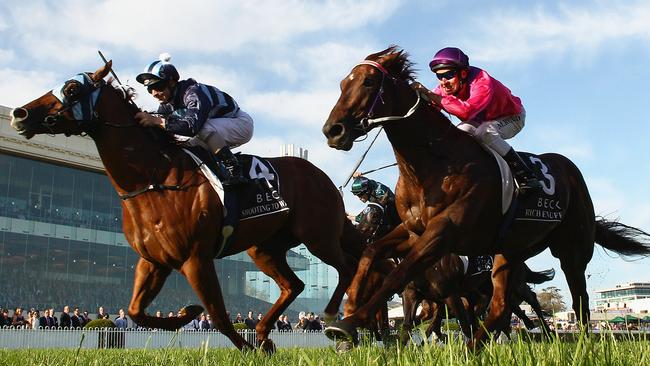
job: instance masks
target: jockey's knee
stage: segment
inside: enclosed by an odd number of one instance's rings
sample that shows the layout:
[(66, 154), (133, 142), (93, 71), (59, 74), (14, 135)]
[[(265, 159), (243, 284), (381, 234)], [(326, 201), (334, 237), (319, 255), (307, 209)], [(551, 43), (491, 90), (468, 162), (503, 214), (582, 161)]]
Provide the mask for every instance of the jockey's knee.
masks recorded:
[(226, 146), (227, 146), (227, 144), (225, 140), (222, 136), (217, 133), (213, 132), (204, 138), (204, 142), (208, 145), (211, 151), (216, 153), (217, 152), (222, 148)]

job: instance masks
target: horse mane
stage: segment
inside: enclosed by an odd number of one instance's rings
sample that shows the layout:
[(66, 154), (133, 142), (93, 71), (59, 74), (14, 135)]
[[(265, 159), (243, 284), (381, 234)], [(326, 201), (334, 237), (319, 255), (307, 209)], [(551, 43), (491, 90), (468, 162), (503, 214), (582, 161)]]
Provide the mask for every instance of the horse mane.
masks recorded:
[(409, 60), (409, 54), (396, 45), (391, 45), (387, 48), (379, 52), (367, 56), (366, 60), (378, 62), (388, 69), (393, 77), (406, 81), (414, 82), (416, 78), (416, 71), (414, 68), (414, 63)]
[[(142, 110), (135, 102), (138, 95), (135, 89), (131, 86), (118, 84), (114, 78), (110, 77), (105, 84), (117, 92), (127, 104), (127, 108), (134, 114)], [(143, 127), (141, 128), (146, 129), (150, 132), (150, 136), (154, 140), (158, 142), (163, 146), (174, 145), (180, 145), (178, 141), (174, 138), (173, 134), (159, 128), (147, 128)]]
[[(415, 64), (408, 59), (410, 55), (398, 46), (396, 45), (391, 45), (384, 50), (368, 55), (365, 59), (377, 62), (383, 65), (391, 74), (394, 78), (410, 83), (416, 81), (416, 69), (414, 68)], [(449, 123), (452, 123), (450, 117), (444, 114), (443, 111), (435, 107), (431, 104), (427, 102), (426, 106), (429, 110), (438, 115), (444, 120)]]

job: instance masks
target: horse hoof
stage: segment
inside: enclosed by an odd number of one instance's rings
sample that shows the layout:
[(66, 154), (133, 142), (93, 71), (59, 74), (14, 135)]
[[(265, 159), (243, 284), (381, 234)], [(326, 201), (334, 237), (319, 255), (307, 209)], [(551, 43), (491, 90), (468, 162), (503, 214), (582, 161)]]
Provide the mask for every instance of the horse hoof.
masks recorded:
[(324, 319), (322, 320), (324, 320), (326, 324), (330, 324), (336, 322), (337, 320), (337, 315), (335, 314), (325, 314)]
[(204, 307), (197, 305), (190, 305), (183, 308), (179, 311), (182, 317), (183, 316), (187, 316), (191, 319), (195, 319), (198, 315), (204, 311)]
[(355, 345), (359, 343), (357, 334), (356, 327), (350, 324), (343, 321), (340, 321), (326, 327), (324, 332), (327, 337), (331, 340), (335, 341), (340, 340), (351, 342)]
[(260, 344), (259, 349), (265, 353), (265, 354), (270, 355), (274, 354), (277, 350), (276, 346), (272, 340), (267, 338), (259, 343)]
[(346, 353), (351, 351), (354, 347), (353, 343), (348, 341), (340, 341), (342, 342), (337, 342), (335, 349), (337, 354), (341, 354)]

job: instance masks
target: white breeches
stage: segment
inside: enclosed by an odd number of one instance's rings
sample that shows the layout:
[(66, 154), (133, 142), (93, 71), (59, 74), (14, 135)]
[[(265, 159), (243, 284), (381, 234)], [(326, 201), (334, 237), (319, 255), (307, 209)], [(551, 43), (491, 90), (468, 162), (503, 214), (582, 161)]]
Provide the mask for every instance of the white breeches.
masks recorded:
[(487, 146), (504, 157), (511, 148), (511, 146), (503, 140), (513, 138), (517, 133), (523, 129), (525, 122), (526, 113), (523, 107), (521, 113), (513, 116), (510, 116), (495, 120), (482, 122), (477, 128), (470, 122), (461, 122), (457, 127), (471, 135), (481, 143)]
[[(206, 120), (206, 121), (196, 136), (186, 140), (185, 144), (192, 146), (199, 145), (209, 149), (211, 152), (216, 152), (225, 146), (230, 147), (237, 147), (249, 141), (252, 137), (254, 129), (254, 124), (252, 118), (245, 112), (240, 109), (234, 118), (215, 118)], [(182, 136), (177, 136), (177, 139), (182, 140)]]

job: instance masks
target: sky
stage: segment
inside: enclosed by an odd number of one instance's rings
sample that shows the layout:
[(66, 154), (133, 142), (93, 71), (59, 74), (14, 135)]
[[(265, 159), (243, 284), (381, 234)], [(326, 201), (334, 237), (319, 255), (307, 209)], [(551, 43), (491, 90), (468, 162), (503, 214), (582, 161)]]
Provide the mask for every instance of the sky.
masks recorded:
[[(264, 156), (279, 156), (282, 143), (309, 149), (309, 160), (326, 172), (337, 186), (342, 185), (371, 139), (356, 144), (349, 153), (328, 148), (321, 129), (339, 95), (339, 83), (358, 61), (393, 44), (403, 47), (419, 70), (417, 80), (432, 88), (436, 81), (426, 65), (438, 48), (458, 46), (469, 55), (471, 64), (485, 69), (522, 99), (527, 112), (526, 127), (510, 142), (516, 149), (538, 153), (557, 152), (569, 157), (583, 171), (597, 213), (650, 232), (650, 201), (647, 190), (650, 174), (650, 160), (644, 158), (650, 132), (650, 118), (645, 108), (650, 100), (645, 83), (650, 82), (650, 1), (451, 1), (409, 0), (333, 1), (168, 0), (28, 1), (6, 0), (0, 3), (0, 106), (17, 107), (41, 95), (80, 71), (94, 71), (102, 65), (97, 49), (111, 59), (119, 79), (139, 90), (137, 102), (144, 109), (155, 109), (156, 103), (135, 81), (135, 76), (162, 52), (169, 52), (183, 79), (190, 77), (228, 92), (255, 119), (255, 138), (238, 150)], [(588, 289), (593, 300), (593, 291), (629, 282), (650, 282), (649, 259), (628, 262), (596, 245), (587, 273)], [(556, 268), (556, 280), (537, 286), (537, 291), (548, 286), (558, 286), (570, 305), (569, 291), (557, 260), (546, 251), (526, 262), (535, 270)], [(383, 132), (361, 165), (362, 172), (396, 161)], [(397, 179), (397, 168), (388, 168), (368, 176), (393, 187)], [(344, 198), (348, 212), (356, 213), (364, 207), (346, 188)]]

